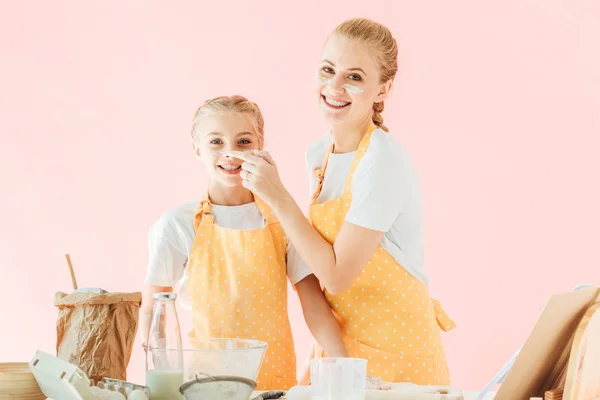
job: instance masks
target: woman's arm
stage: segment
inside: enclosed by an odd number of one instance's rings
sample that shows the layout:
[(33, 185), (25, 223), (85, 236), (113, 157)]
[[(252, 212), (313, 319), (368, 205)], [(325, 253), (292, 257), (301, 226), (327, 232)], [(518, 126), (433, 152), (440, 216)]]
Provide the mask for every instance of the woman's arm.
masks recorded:
[(319, 282), (315, 276), (311, 274), (295, 285), (301, 304), (305, 320), (314, 338), (329, 357), (347, 357), (348, 354), (343, 341), (338, 322), (333, 314), (329, 304), (322, 291)]
[(287, 191), (283, 197), (273, 205), (273, 210), (289, 238), (304, 261), (322, 283), (329, 293), (338, 294), (348, 289), (357, 278), (368, 261), (375, 251), (382, 238), (384, 233), (361, 227), (348, 222), (344, 222), (333, 245), (326, 241), (313, 227), (291, 196)]
[(242, 173), (243, 185), (263, 199), (273, 210), (289, 238), (304, 261), (329, 292), (333, 294), (341, 293), (350, 287), (356, 279), (369, 259), (375, 251), (384, 234), (383, 232), (361, 227), (348, 222), (344, 222), (336, 239), (334, 245), (329, 244), (312, 226), (292, 197), (282, 184), (275, 163), (268, 153), (264, 152), (255, 153), (261, 156), (241, 152), (235, 152), (234, 157), (244, 160)]

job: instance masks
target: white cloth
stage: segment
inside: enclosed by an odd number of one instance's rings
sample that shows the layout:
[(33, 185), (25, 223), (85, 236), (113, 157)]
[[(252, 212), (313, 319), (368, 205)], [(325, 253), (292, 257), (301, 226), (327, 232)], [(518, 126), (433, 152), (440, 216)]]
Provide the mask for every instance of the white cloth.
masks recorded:
[[(178, 288), (180, 303), (185, 309), (190, 309), (190, 300), (186, 293), (187, 269), (188, 256), (191, 251), (195, 238), (194, 221), (195, 212), (201, 200), (196, 200), (181, 205), (166, 212), (154, 223), (149, 232), (149, 261), (145, 283), (151, 285)], [(211, 211), (215, 218), (214, 223), (224, 228), (244, 230), (261, 228), (265, 226), (265, 220), (254, 202), (240, 206), (225, 206), (211, 205)], [(287, 250), (287, 274), (290, 281), (294, 285), (312, 273), (298, 255), (290, 241), (288, 241)]]
[[(423, 269), (423, 226), (422, 205), (417, 173), (404, 147), (389, 134), (378, 128), (372, 134), (369, 147), (356, 170), (352, 182), (352, 203), (345, 221), (365, 228), (385, 232), (380, 244), (405, 270), (427, 285), (428, 278)], [(322, 190), (316, 203), (322, 203), (342, 195), (355, 152), (340, 154), (331, 154), (326, 169)], [(326, 154), (333, 140), (332, 134), (328, 133), (311, 144), (306, 155), (306, 164), (310, 180), (310, 195), (314, 193), (317, 181), (312, 171), (321, 168)]]

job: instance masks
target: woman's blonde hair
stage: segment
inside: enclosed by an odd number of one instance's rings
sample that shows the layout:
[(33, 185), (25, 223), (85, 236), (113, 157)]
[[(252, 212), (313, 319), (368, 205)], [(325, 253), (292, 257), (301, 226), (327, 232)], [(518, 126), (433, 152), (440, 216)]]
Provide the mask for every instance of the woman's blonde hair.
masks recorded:
[(199, 107), (194, 116), (192, 129), (191, 133), (192, 139), (195, 139), (196, 131), (196, 127), (202, 116), (210, 112), (229, 111), (233, 111), (250, 115), (254, 121), (254, 128), (255, 128), (258, 140), (259, 149), (262, 149), (264, 144), (264, 119), (261, 111), (257, 104), (248, 100), (244, 97), (239, 95), (235, 95), (231, 96), (221, 96), (213, 98), (207, 100)]
[[(394, 80), (398, 69), (398, 49), (396, 41), (388, 28), (381, 24), (364, 18), (355, 18), (344, 22), (335, 29), (334, 33), (342, 35), (348, 38), (358, 40), (369, 46), (376, 57), (379, 65), (380, 79), (381, 84)], [(373, 103), (373, 123), (387, 132), (389, 130), (383, 124), (383, 118), (382, 113), (384, 109), (384, 101)]]

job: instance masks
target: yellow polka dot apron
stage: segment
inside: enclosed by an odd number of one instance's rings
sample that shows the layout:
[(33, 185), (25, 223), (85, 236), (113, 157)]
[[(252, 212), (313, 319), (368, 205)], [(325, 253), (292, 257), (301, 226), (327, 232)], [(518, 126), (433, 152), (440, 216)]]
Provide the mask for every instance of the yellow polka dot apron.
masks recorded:
[[(455, 327), (454, 322), (449, 319), (438, 302), (430, 298), (426, 285), (407, 272), (380, 244), (352, 286), (342, 294), (337, 295), (325, 294), (340, 323), (349, 356), (368, 359), (368, 374), (389, 382), (409, 382), (422, 385), (450, 385), (450, 378), (442, 342), (440, 329), (447, 331)], [(342, 196), (319, 204), (315, 203), (322, 189), (327, 164), (333, 145), (329, 149), (322, 168), (315, 171), (317, 186), (310, 208), (310, 218), (313, 225), (328, 242), (333, 244), (349, 210), (352, 199), (351, 187), (353, 175), (369, 145), (372, 132), (377, 128), (373, 125), (367, 130), (358, 147)], [(316, 346), (314, 357), (325, 357), (323, 350)]]
[(192, 315), (193, 329), (189, 336), (199, 338), (239, 338), (259, 340), (269, 343), (257, 381), (258, 390), (288, 389), (296, 384), (296, 363), (294, 347), (287, 307), (286, 238), (283, 230), (271, 210), (258, 198), (254, 199), (266, 222), (264, 228), (249, 230), (227, 229), (214, 224), (214, 217), (211, 213), (211, 205), (208, 199), (201, 202), (195, 214), (195, 226), (196, 234), (189, 259), (187, 288), (192, 301)]

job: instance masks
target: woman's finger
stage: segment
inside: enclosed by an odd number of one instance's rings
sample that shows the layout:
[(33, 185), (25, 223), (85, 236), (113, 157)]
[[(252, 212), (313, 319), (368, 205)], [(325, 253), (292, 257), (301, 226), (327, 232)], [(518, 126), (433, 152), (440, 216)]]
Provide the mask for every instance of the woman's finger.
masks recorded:
[(244, 161), (255, 165), (262, 163), (266, 161), (260, 157), (254, 155), (249, 152), (244, 152), (236, 151), (232, 150), (232, 151), (227, 152), (227, 155)]
[(244, 179), (243, 179), (241, 183), (242, 183), (242, 186), (248, 189), (252, 192), (254, 193), (255, 191), (254, 183), (248, 180)]
[(259, 157), (264, 159), (265, 161), (271, 165), (276, 166), (276, 164), (274, 160), (268, 151), (258, 150), (254, 150), (254, 154)]
[(250, 180), (250, 176), (251, 174), (246, 170), (242, 170), (240, 173), (240, 177), (245, 181), (249, 181)]
[(246, 171), (252, 173), (256, 173), (258, 170), (257, 166), (248, 162), (243, 162), (241, 166), (243, 171), (241, 172)]
[(255, 184), (256, 183), (258, 179), (258, 175), (251, 173), (247, 171), (242, 170), (240, 173), (240, 177), (241, 176), (243, 181), (247, 181), (251, 182)]

